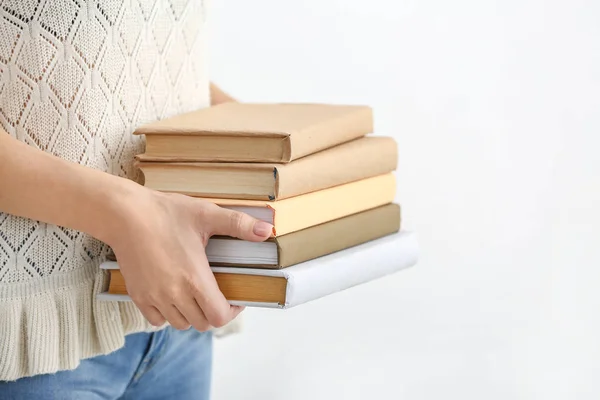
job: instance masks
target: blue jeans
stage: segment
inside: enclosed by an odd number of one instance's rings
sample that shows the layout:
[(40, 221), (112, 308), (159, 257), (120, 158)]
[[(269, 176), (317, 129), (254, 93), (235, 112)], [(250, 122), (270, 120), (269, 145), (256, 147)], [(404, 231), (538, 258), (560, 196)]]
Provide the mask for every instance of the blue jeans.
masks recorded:
[(185, 331), (178, 331), (172, 328), (166, 328), (158, 332), (133, 334), (126, 337), (126, 342), (124, 347), (108, 355), (83, 360), (80, 366), (74, 370), (23, 378), (16, 381), (6, 382), (0, 381), (0, 400), (42, 399), (49, 400), (104, 400), (109, 399), (132, 400), (174, 399), (183, 400), (193, 399), (202, 400), (209, 399), (212, 361), (212, 333), (201, 333), (193, 329)]

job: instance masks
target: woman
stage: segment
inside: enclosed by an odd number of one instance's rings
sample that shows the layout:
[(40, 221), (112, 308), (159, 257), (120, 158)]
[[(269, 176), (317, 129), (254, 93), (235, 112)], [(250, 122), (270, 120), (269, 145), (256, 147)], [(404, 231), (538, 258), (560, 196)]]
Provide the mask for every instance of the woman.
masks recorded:
[[(213, 233), (255, 241), (266, 240), (271, 230), (270, 225), (186, 196), (159, 194), (140, 185), (133, 164), (134, 155), (144, 152), (144, 140), (131, 134), (141, 124), (211, 105), (229, 98), (208, 82), (204, 46), (205, 7), (202, 0), (61, 1), (3, 0), (0, 27), (0, 122), (5, 132), (0, 133), (0, 399), (41, 398), (50, 399), (207, 398), (210, 390), (211, 330), (229, 325), (242, 309), (228, 305), (208, 267), (203, 245)], [(98, 267), (111, 249), (115, 252), (134, 303), (95, 302), (95, 295), (106, 286), (106, 277)]]

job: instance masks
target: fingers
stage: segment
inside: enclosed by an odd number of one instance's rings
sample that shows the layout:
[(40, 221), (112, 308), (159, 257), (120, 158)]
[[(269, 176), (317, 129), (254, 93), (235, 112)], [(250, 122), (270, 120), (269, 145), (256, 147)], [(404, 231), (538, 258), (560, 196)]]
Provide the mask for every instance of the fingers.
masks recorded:
[(236, 318), (240, 313), (244, 311), (245, 307), (243, 306), (231, 306), (231, 307), (233, 310), (233, 316), (232, 320)]
[(185, 330), (189, 329), (191, 325), (188, 321), (182, 314), (175, 305), (169, 304), (164, 305), (160, 306), (159, 310), (163, 316), (167, 319), (171, 326), (179, 330)]
[(219, 288), (214, 275), (208, 267), (208, 263), (204, 257), (197, 266), (197, 275), (186, 283), (176, 286), (172, 286), (170, 290), (165, 290), (161, 292), (153, 291), (156, 295), (152, 295), (147, 293), (143, 296), (135, 296), (134, 300), (148, 321), (153, 325), (158, 327), (167, 322), (173, 327), (179, 330), (187, 330), (192, 326), (197, 330), (202, 332), (207, 331), (215, 327), (222, 327), (238, 316), (244, 307), (231, 306)]
[[(208, 302), (206, 296), (199, 296), (199, 300), (192, 297), (175, 305), (172, 305), (161, 309), (161, 313), (165, 315), (170, 324), (178, 330), (186, 330), (190, 328), (190, 325), (200, 332), (204, 332), (209, 330), (213, 327), (221, 327), (227, 324), (237, 317), (244, 309), (244, 307), (234, 306), (229, 305), (225, 299), (224, 303), (216, 302), (212, 299)], [(205, 305), (206, 314), (198, 302), (203, 301)]]
[(201, 332), (209, 331), (211, 327), (204, 313), (194, 298), (190, 297), (187, 301), (181, 304), (177, 305), (178, 309), (185, 318), (191, 325), (195, 329)]
[(198, 275), (193, 281), (189, 281), (189, 289), (192, 295), (203, 312), (209, 324), (214, 327), (221, 327), (225, 325), (235, 318), (242, 311), (237, 307), (231, 306), (219, 288), (214, 275), (208, 266), (208, 262), (204, 256), (198, 262)]
[(269, 238), (272, 234), (273, 230), (273, 226), (266, 222), (258, 220), (244, 213), (227, 209), (215, 205), (210, 208), (208, 221), (211, 234), (235, 237), (243, 240), (252, 241), (263, 241)]
[(153, 306), (142, 306), (144, 307), (139, 307), (141, 312), (144, 316), (153, 326), (158, 327), (162, 326), (166, 321), (165, 317)]
[(196, 301), (193, 297), (189, 297), (187, 301), (181, 302), (176, 305), (169, 305), (161, 306), (161, 311), (153, 306), (147, 306), (139, 307), (145, 318), (154, 326), (159, 327), (163, 325), (168, 321), (171, 326), (179, 330), (186, 330), (190, 328), (190, 325), (200, 332), (209, 331), (212, 327), (208, 321), (204, 313)]
[(234, 320), (244, 309), (244, 307), (230, 305), (225, 299), (225, 306), (220, 301), (218, 305), (212, 304), (208, 301), (206, 296), (203, 296), (198, 293), (196, 300), (203, 309), (208, 320), (211, 325), (218, 328), (222, 327)]

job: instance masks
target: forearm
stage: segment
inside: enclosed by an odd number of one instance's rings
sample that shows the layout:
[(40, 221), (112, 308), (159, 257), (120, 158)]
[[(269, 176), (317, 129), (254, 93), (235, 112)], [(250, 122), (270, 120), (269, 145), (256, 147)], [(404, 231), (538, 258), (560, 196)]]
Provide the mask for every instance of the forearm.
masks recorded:
[(218, 86), (211, 82), (210, 84), (211, 106), (214, 106), (223, 103), (228, 102), (232, 102), (236, 101), (234, 98), (225, 92), (220, 88)]
[(63, 160), (29, 146), (12, 138), (4, 132), (0, 130), (0, 211), (27, 218), (74, 229), (87, 233), (106, 242), (118, 221), (123, 203), (139, 185), (131, 181)]
[[(114, 225), (120, 223), (120, 217), (126, 213), (126, 209), (134, 210), (135, 206), (128, 204), (127, 199), (137, 197), (131, 193), (144, 189), (134, 182), (63, 160), (29, 146), (12, 138), (0, 129), (0, 211), (52, 224), (75, 229), (89, 234), (106, 242), (111, 234), (120, 229)], [(236, 100), (211, 82), (210, 87), (212, 105)]]

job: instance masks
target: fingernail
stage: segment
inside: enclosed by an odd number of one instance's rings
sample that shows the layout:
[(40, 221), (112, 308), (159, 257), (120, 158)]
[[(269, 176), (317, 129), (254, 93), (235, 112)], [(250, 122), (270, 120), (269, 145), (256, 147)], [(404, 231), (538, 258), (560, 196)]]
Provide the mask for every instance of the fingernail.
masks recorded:
[(262, 221), (257, 221), (259, 222), (256, 222), (253, 228), (253, 233), (258, 236), (270, 236), (272, 232), (272, 225), (266, 222)]

